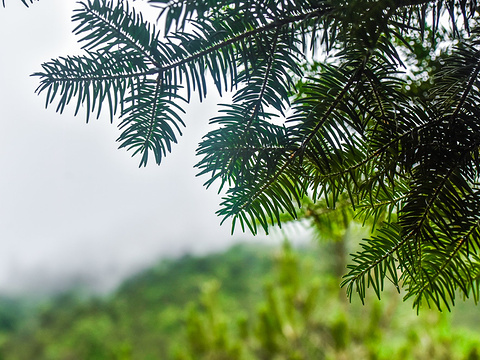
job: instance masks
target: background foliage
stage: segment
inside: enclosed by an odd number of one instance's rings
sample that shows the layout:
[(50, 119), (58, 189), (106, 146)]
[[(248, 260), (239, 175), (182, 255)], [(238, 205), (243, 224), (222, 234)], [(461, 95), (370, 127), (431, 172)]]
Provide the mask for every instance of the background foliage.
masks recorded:
[(294, 249), (287, 244), (280, 248), (251, 245), (236, 246), (225, 252), (200, 258), (188, 256), (175, 260), (165, 260), (124, 282), (115, 292), (104, 297), (87, 297), (78, 292), (68, 292), (36, 306), (16, 299), (0, 301), (0, 358), (8, 360), (46, 359), (50, 360), (101, 359), (338, 359), (479, 359), (479, 340), (478, 311), (470, 304), (460, 304), (452, 315), (424, 310), (418, 317), (411, 309), (411, 303), (404, 303), (393, 288), (385, 290), (382, 301), (376, 300), (371, 292), (366, 306), (358, 300), (349, 305), (344, 291), (338, 287), (337, 258), (328, 254), (345, 258), (353, 245), (347, 241), (343, 246), (333, 243)]

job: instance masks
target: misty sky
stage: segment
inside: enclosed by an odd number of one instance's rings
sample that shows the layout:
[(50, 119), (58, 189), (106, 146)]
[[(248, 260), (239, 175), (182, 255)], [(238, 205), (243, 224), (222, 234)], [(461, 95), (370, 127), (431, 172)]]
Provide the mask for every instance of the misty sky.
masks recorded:
[[(215, 215), (220, 199), (215, 189), (205, 190), (202, 185), (206, 178), (195, 178), (195, 148), (202, 135), (207, 131), (207, 120), (215, 114), (215, 103), (227, 100), (213, 97), (205, 104), (193, 104), (188, 108), (185, 135), (160, 167), (152, 163), (146, 168), (138, 168), (139, 159), (117, 147), (118, 129), (106, 119), (93, 120), (86, 126), (83, 114), (73, 118), (73, 109), (69, 107), (63, 115), (55, 114), (55, 107), (44, 109), (44, 97), (33, 94), (39, 80), (28, 75), (40, 70), (41, 63), (62, 55), (79, 52), (70, 18), (76, 2), (64, 0), (42, 0), (27, 9), (17, 0), (6, 0), (6, 8), (0, 8), (0, 279), (0, 291), (33, 291), (61, 287), (67, 280), (89, 281), (98, 286), (110, 285), (124, 275), (149, 263), (162, 256), (224, 248), (236, 240), (253, 238), (241, 233), (231, 238), (229, 224), (219, 227), (220, 219)], [(279, 241), (280, 236), (267, 241)]]

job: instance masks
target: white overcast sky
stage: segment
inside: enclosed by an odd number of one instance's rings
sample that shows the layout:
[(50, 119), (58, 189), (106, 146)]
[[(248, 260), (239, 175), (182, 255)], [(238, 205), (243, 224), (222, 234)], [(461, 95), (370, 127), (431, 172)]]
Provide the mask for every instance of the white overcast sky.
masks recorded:
[[(201, 105), (192, 103), (185, 118), (187, 125), (185, 135), (160, 167), (152, 163), (146, 168), (138, 168), (138, 158), (131, 158), (131, 154), (117, 148), (118, 129), (105, 118), (86, 124), (83, 115), (73, 117), (72, 107), (62, 115), (55, 113), (54, 107), (44, 109), (44, 97), (33, 94), (39, 80), (28, 75), (40, 70), (41, 63), (62, 55), (67, 55), (78, 51), (70, 20), (76, 1), (64, 0), (42, 0), (27, 9), (17, 0), (6, 0), (6, 8), (0, 8), (0, 291), (34, 291), (59, 287), (70, 280), (89, 281), (99, 286), (111, 284), (127, 273), (150, 263), (159, 257), (190, 252), (203, 252), (223, 248), (235, 241), (252, 239), (247, 233), (231, 237), (229, 224), (219, 227), (220, 219), (215, 215), (220, 199), (215, 189), (206, 191), (202, 185), (206, 178), (196, 178), (194, 151), (202, 134), (206, 132), (208, 119), (215, 115), (217, 97)], [(148, 8), (155, 17), (155, 9)]]

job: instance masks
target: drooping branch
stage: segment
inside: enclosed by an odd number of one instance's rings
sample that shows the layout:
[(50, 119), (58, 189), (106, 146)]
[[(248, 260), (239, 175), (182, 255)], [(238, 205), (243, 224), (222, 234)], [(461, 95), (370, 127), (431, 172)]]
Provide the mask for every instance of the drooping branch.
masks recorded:
[(360, 68), (353, 73), (349, 80), (344, 86), (343, 90), (337, 95), (335, 99), (313, 129), (311, 131), (301, 142), (296, 151), (293, 151), (282, 166), (276, 172), (265, 184), (261, 186), (259, 190), (254, 193), (246, 202), (239, 207), (238, 213), (242, 212), (246, 208), (271, 186), (275, 183), (281, 174), (292, 164), (295, 159), (303, 153), (305, 148), (316, 135), (344, 97), (348, 92), (349, 88), (359, 79), (365, 65), (368, 60), (368, 55), (364, 60)]
[(164, 65), (161, 70), (168, 71), (194, 61), (200, 58), (208, 55), (233, 44), (238, 43), (245, 39), (254, 37), (259, 34), (265, 33), (294, 23), (299, 23), (314, 18), (322, 17), (330, 13), (335, 9), (329, 7), (325, 8), (315, 9), (309, 12), (294, 16), (286, 17), (276, 20), (266, 25), (248, 30), (240, 34), (236, 34), (229, 38), (205, 49), (194, 53), (184, 58), (167, 65)]

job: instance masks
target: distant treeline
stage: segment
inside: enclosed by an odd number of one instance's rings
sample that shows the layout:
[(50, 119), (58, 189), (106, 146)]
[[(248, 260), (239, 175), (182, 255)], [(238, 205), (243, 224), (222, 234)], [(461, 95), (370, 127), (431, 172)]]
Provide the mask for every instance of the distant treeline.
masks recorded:
[(237, 245), (222, 253), (199, 257), (186, 256), (175, 260), (162, 260), (154, 267), (127, 280), (113, 293), (103, 297), (86, 297), (72, 290), (32, 307), (31, 299), (1, 299), (0, 304), (0, 359), (42, 360), (149, 359), (233, 359), (305, 360), (314, 359), (479, 359), (480, 334), (478, 309), (469, 303), (454, 307), (454, 314), (443, 314), (423, 308), (419, 317), (394, 289), (387, 289), (381, 302), (370, 295), (365, 306), (358, 301), (348, 303), (335, 268), (346, 247), (331, 243), (294, 250), (287, 243), (281, 248), (252, 245)]

